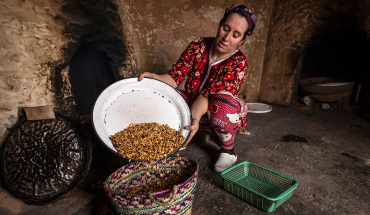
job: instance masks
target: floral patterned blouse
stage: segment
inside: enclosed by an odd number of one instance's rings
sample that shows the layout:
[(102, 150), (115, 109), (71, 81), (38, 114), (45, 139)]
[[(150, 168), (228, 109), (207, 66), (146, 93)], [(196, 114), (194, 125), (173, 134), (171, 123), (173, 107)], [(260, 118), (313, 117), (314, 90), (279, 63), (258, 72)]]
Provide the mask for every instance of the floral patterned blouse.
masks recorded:
[(185, 88), (185, 92), (188, 97), (194, 101), (200, 94), (202, 94), (207, 97), (220, 91), (228, 91), (239, 98), (240, 88), (244, 81), (246, 76), (247, 64), (247, 60), (244, 54), (238, 49), (233, 53), (227, 57), (216, 62), (208, 66), (211, 56), (212, 48), (215, 38), (198, 38), (191, 42), (174, 65), (172, 69), (167, 73), (176, 81), (177, 85), (186, 79)]

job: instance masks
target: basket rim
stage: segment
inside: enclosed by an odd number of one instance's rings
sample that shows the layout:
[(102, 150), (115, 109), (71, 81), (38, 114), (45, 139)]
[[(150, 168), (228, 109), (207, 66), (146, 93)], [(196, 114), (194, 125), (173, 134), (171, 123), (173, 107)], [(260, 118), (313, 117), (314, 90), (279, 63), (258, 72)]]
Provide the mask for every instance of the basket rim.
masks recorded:
[[(241, 186), (246, 189), (271, 201), (277, 201), (283, 198), (295, 189), (296, 189), (299, 183), (298, 182), (298, 181), (292, 178), (264, 167), (248, 161), (244, 161), (225, 170), (221, 173), (222, 178), (225, 179), (229, 180), (238, 185)], [(278, 196), (274, 198), (270, 197), (267, 196), (252, 189), (250, 189), (245, 186), (241, 184), (240, 184), (234, 180), (230, 179), (225, 176), (225, 174), (236, 168), (240, 166), (247, 165), (245, 164), (253, 165), (263, 169), (267, 171), (275, 174), (282, 177), (287, 179), (293, 182), (293, 185), (285, 191)]]
[[(130, 196), (146, 198), (147, 196), (148, 198), (147, 194), (143, 193), (129, 193), (122, 191), (116, 191), (106, 187), (106, 185), (110, 180), (111, 176), (118, 172), (122, 170), (123, 166), (126, 170), (126, 167), (135, 163), (140, 162), (138, 161), (134, 161), (134, 162), (126, 164), (115, 171), (103, 182), (103, 186), (106, 193), (110, 193), (116, 195)], [(181, 184), (177, 184), (177, 187), (180, 188), (182, 187), (194, 178), (198, 178), (199, 168), (199, 163), (196, 161), (187, 157), (168, 157), (164, 159), (171, 160), (187, 160), (195, 163), (196, 165), (196, 171), (188, 178), (183, 182)], [(166, 190), (151, 192), (152, 195), (158, 197), (159, 197), (174, 193), (172, 189), (166, 189)]]

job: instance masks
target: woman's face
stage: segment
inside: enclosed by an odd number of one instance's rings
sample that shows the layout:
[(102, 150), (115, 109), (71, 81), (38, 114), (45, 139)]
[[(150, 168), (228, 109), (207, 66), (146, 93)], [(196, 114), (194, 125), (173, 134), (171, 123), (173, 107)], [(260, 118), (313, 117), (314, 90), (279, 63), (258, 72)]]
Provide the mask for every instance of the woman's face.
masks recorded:
[(248, 23), (245, 17), (242, 16), (236, 13), (231, 13), (228, 17), (225, 22), (221, 24), (219, 28), (216, 36), (215, 45), (216, 50), (221, 54), (229, 54), (233, 53), (242, 42), (243, 37), (248, 28)]

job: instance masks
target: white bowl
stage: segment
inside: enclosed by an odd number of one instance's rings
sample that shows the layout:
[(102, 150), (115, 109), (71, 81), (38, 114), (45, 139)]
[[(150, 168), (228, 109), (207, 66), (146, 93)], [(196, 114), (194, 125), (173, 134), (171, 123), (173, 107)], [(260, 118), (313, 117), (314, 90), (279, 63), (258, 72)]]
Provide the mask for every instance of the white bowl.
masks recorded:
[(190, 131), (185, 129), (185, 126), (191, 125), (191, 113), (186, 102), (178, 91), (171, 86), (163, 82), (154, 79), (146, 78), (139, 82), (137, 78), (130, 78), (118, 81), (112, 84), (101, 93), (95, 102), (92, 112), (92, 122), (95, 132), (103, 144), (111, 151), (120, 156), (123, 156), (117, 152), (109, 138), (112, 135), (125, 129), (132, 123), (143, 123), (156, 122), (160, 124), (167, 124), (172, 128), (181, 132), (185, 139), (188, 138)]

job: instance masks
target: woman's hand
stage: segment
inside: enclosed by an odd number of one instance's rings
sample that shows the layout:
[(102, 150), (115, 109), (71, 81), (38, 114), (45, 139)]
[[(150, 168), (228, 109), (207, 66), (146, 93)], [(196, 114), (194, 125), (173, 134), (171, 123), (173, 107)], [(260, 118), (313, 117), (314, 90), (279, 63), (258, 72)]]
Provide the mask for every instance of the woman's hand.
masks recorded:
[(137, 76), (138, 77), (138, 81), (141, 81), (144, 77), (153, 78), (155, 79), (155, 74), (153, 73), (147, 72), (145, 72)]
[(154, 73), (146, 72), (143, 73), (137, 76), (138, 77), (138, 81), (141, 81), (144, 77), (151, 78), (161, 81), (166, 83), (174, 88), (176, 88), (178, 86), (177, 84), (172, 77), (168, 74), (163, 74), (159, 75)]
[(188, 138), (185, 144), (183, 145), (185, 146), (189, 143), (198, 130), (199, 129), (199, 125), (200, 119), (194, 118), (192, 120), (192, 125), (184, 127), (186, 128), (184, 129), (190, 130), (190, 133)]
[(201, 118), (206, 112), (208, 108), (208, 104), (209, 102), (208, 98), (201, 94), (196, 98), (190, 109), (192, 114), (192, 125), (184, 127), (186, 128), (184, 129), (190, 130), (190, 133), (188, 139), (184, 145), (185, 146), (187, 145), (199, 129), (199, 123)]

